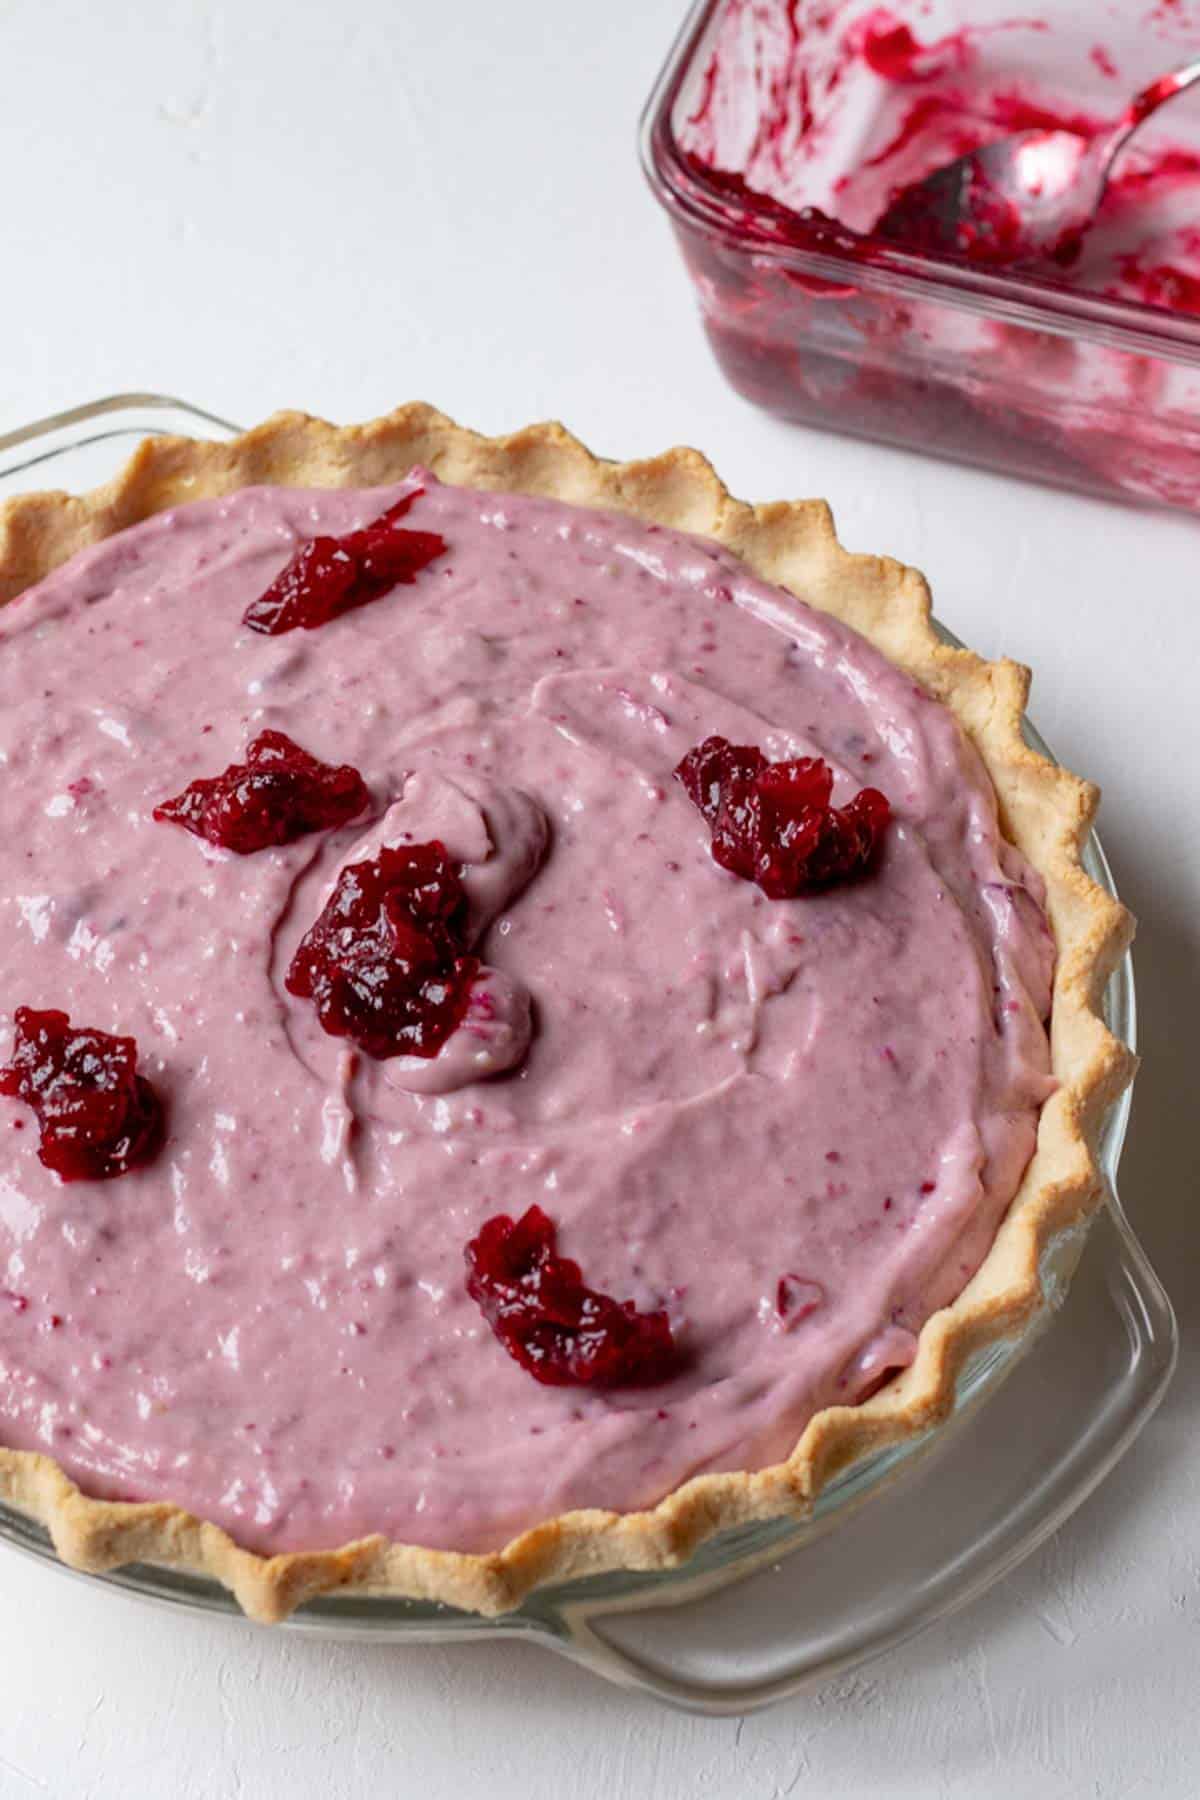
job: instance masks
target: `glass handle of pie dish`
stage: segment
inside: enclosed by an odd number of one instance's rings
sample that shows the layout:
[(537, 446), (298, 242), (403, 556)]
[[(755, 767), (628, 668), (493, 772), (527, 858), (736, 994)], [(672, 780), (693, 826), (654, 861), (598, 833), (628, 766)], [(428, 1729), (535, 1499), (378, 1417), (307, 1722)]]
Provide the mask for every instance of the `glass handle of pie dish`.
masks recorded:
[(129, 393), (106, 396), (0, 432), (0, 482), (64, 453), (112, 437), (157, 434), (177, 429), (189, 429), (199, 436), (225, 438), (237, 435), (239, 428), (223, 418), (178, 398), (154, 393)]
[[(1080, 1267), (1045, 1333), (978, 1410), (951, 1429), (899, 1483), (818, 1540), (779, 1555), (701, 1598), (671, 1605), (668, 1585), (659, 1604), (623, 1609), (619, 1600), (560, 1602), (547, 1642), (602, 1677), (677, 1707), (717, 1715), (743, 1714), (835, 1677), (900, 1643), (975, 1598), (1040, 1547), (1109, 1473), (1160, 1402), (1175, 1366), (1178, 1336), (1170, 1302), (1113, 1194), (1091, 1224)], [(1032, 1411), (1046, 1387), (1044, 1359), (1052, 1359), (1072, 1398), (1073, 1422), (1067, 1431), (1058, 1406)], [(930, 1506), (932, 1485), (940, 1497), (952, 1488), (955, 1507)], [(995, 1460), (996, 1433), (1004, 1447), (1000, 1465)]]

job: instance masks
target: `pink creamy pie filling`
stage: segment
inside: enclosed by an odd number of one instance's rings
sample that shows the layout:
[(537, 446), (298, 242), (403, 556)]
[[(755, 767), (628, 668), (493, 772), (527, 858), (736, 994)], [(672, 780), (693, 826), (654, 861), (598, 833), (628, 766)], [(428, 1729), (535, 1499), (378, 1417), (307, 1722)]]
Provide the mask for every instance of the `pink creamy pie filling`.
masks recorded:
[[(116, 1180), (63, 1182), (39, 1161), (37, 1123), (17, 1098), (0, 1098), (0, 1441), (51, 1455), (91, 1495), (175, 1501), (261, 1552), (327, 1547), (371, 1531), (430, 1546), (479, 1551), (570, 1507), (646, 1507), (698, 1472), (759, 1467), (785, 1457), (815, 1410), (859, 1398), (912, 1359), (922, 1321), (957, 1294), (985, 1256), (1033, 1149), (1038, 1109), (1052, 1088), (1046, 1032), (1053, 954), (1039, 877), (1001, 837), (987, 774), (951, 716), (851, 630), (763, 582), (710, 542), (550, 501), (456, 489), (425, 475), (376, 492), (255, 489), (169, 511), (85, 552), (0, 614), (0, 742), (7, 810), (0, 850), (0, 1058), (9, 1059), (15, 1007), (60, 1009), (91, 1028), (131, 1036), (165, 1113), (163, 1148)], [(370, 1057), (284, 984), (298, 947), (349, 866), (435, 840), (461, 865), (473, 978), (466, 1009), (436, 1056)], [(713, 862), (708, 826), (672, 773), (687, 751), (714, 734), (778, 760), (819, 755), (835, 770), (834, 805), (869, 785), (886, 795), (892, 814), (877, 866), (849, 885), (778, 901)], [(668, 1380), (629, 1388), (542, 1385), (506, 1352), (468, 1292), (464, 1250), (491, 1217), (542, 1208), (590, 1289), (668, 1316), (678, 1355)], [(325, 764), (361, 772), (370, 806), (348, 822), (240, 856), (152, 816), (157, 805), (237, 763), (262, 731), (280, 732)], [(359, 530), (420, 484), (407, 525), (442, 536), (446, 550), (393, 590), (307, 631), (256, 633), (242, 618), (306, 540)]]

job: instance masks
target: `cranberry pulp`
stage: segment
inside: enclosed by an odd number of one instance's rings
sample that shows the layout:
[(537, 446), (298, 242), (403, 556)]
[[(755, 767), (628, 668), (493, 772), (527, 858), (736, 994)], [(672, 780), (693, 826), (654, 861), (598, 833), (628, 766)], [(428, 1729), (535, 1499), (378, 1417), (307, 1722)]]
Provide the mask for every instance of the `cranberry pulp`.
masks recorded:
[(378, 599), (400, 585), (411, 584), (421, 570), (445, 552), (446, 544), (440, 534), (402, 528), (399, 521), (409, 512), (421, 489), (408, 493), (367, 526), (338, 537), (319, 535), (303, 544), (268, 588), (246, 608), (242, 622), (255, 631), (272, 636), (298, 628), (314, 630), (347, 612)]
[(289, 993), (312, 1000), (324, 1031), (334, 1036), (347, 1037), (376, 1060), (405, 1055), (433, 1058), (463, 1018), (478, 960), (466, 953), (467, 901), (460, 872), (437, 841), (401, 849), (384, 847), (376, 858), (344, 867), (322, 912), (299, 944), (285, 978)]
[[(1027, 16), (944, 15), (962, 28), (938, 32), (914, 5), (860, 11), (845, 0), (718, 0), (680, 88), (658, 115), (651, 140), (658, 188), (674, 219), (714, 352), (726, 376), (742, 395), (784, 417), (1088, 490), (1200, 508), (1200, 383), (1194, 337), (1179, 337), (1200, 314), (1200, 136), (1187, 98), (1156, 118), (1117, 163), (1094, 226), (1032, 259), (1004, 194), (986, 191), (973, 224), (950, 245), (918, 187), (931, 176), (1003, 137), (1036, 132), (1050, 161), (1056, 133), (1086, 138), (1109, 127), (1151, 72), (1184, 60), (1200, 27), (1200, 5), (1182, 0), (1137, 28), (1109, 13), (1091, 43), (1065, 0)], [(1099, 331), (1091, 299), (1120, 303), (1121, 315)]]
[(808, 757), (771, 763), (756, 746), (735, 746), (715, 735), (689, 752), (674, 773), (712, 830), (712, 857), (721, 867), (756, 884), (771, 899), (793, 898), (863, 874), (874, 860), (891, 815), (888, 801), (879, 790), (864, 787), (842, 807), (832, 806), (833, 771), (822, 758)]
[(251, 740), (244, 763), (230, 765), (219, 777), (195, 779), (183, 792), (153, 808), (155, 821), (174, 823), (216, 845), (242, 855), (289, 843), (308, 833), (344, 825), (365, 809), (369, 796), (363, 777), (351, 765), (330, 766), (313, 757), (282, 732), (268, 729)]
[(0, 1093), (22, 1100), (35, 1111), (40, 1129), (39, 1159), (65, 1181), (111, 1179), (149, 1160), (162, 1142), (162, 1105), (149, 1081), (137, 1074), (138, 1053), (135, 1039), (72, 1025), (66, 1012), (17, 1007), (12, 1061), (0, 1070)]
[(667, 1379), (676, 1370), (676, 1348), (666, 1310), (642, 1312), (631, 1302), (619, 1302), (584, 1285), (579, 1264), (558, 1254), (556, 1224), (535, 1204), (516, 1221), (504, 1214), (489, 1218), (466, 1248), (467, 1288), (502, 1346), (527, 1372), (544, 1385), (649, 1386)]
[[(973, 263), (1009, 267), (1028, 253), (1023, 234), (1021, 210), (989, 179), (986, 169), (972, 159), (955, 170), (954, 196), (932, 195), (921, 181), (897, 192), (876, 224), (876, 233), (903, 248), (939, 254), (951, 251)], [(1077, 233), (1069, 240), (1072, 251), (1078, 254), (1079, 243)], [(1055, 256), (1062, 259), (1063, 251), (1056, 243)], [(953, 230), (948, 230), (946, 203)]]

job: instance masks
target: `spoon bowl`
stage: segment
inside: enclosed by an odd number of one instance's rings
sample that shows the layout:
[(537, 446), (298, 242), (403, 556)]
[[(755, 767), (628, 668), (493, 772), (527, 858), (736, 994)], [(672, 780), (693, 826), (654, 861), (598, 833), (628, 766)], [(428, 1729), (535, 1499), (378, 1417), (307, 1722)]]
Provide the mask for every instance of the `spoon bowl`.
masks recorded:
[(1160, 78), (1138, 94), (1114, 126), (1089, 137), (1067, 131), (1034, 129), (1017, 133), (962, 156), (895, 194), (875, 228), (877, 234), (906, 248), (961, 257), (976, 263), (1011, 265), (1048, 260), (1064, 264), (1075, 259), (1098, 210), (1115, 159), (1141, 124), (1164, 104), (1200, 80), (1200, 59)]

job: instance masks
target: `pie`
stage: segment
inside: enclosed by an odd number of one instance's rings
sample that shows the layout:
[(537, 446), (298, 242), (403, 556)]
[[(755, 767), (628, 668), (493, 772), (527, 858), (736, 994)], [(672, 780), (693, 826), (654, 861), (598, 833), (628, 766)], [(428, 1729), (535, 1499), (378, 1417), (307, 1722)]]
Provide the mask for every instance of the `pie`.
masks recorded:
[(375, 1590), (499, 1614), (544, 1580), (679, 1563), (709, 1534), (746, 1521), (804, 1512), (839, 1469), (944, 1417), (965, 1358), (1039, 1310), (1038, 1253), (1101, 1200), (1096, 1134), (1133, 1061), (1102, 1023), (1099, 998), (1132, 922), (1079, 866), (1097, 792), (1022, 742), (1026, 671), (940, 642), (919, 574), (839, 547), (823, 502), (743, 506), (693, 450), (624, 465), (599, 461), (555, 424), (487, 440), (416, 404), (356, 429), (285, 413), (228, 444), (151, 439), (108, 488), (16, 498), (1, 516), (0, 726), (7, 808), (0, 877), (0, 1495), (46, 1524), (64, 1561), (89, 1570), (140, 1560), (210, 1573), (267, 1621), (328, 1591)]

